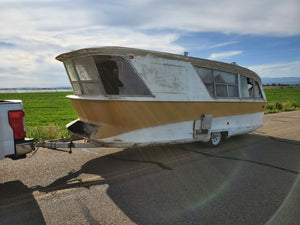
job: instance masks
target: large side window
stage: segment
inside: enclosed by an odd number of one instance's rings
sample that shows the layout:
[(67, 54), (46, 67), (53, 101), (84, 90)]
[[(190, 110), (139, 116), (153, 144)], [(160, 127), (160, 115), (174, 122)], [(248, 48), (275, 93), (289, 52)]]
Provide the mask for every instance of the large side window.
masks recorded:
[(262, 92), (258, 82), (251, 78), (241, 75), (230, 73), (212, 69), (205, 68), (198, 66), (193, 66), (201, 79), (202, 80), (211, 96), (216, 97), (229, 97), (252, 98), (263, 98)]
[(215, 90), (216, 97), (239, 97), (238, 86), (238, 79), (236, 74), (229, 73), (215, 70), (214, 72)]
[(239, 97), (238, 78), (237, 74), (234, 74), (216, 70), (201, 67), (197, 66), (193, 66), (201, 79), (202, 80), (211, 96), (220, 97)]
[(211, 96), (214, 96), (214, 84), (213, 71), (214, 70), (201, 67), (195, 67), (196, 70), (201, 79), (205, 85), (208, 91)]
[(135, 72), (129, 63), (121, 57), (117, 56), (107, 56), (97, 55), (93, 56), (97, 69), (100, 75), (103, 86), (107, 94), (116, 95), (152, 95), (141, 79)]

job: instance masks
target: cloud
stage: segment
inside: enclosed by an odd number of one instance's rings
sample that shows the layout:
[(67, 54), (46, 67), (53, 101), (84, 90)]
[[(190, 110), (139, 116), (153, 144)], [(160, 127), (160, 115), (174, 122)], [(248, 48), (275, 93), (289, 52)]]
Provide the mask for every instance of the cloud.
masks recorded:
[[(58, 54), (75, 49), (97, 46), (122, 46), (133, 47), (157, 50), (176, 53), (184, 52), (184, 48), (172, 43), (179, 37), (175, 34), (171, 33), (155, 35), (145, 34), (125, 28), (99, 26), (72, 30), (60, 33), (39, 31), (22, 35), (18, 38), (10, 39), (10, 42), (2, 42), (0, 37), (0, 43), (4, 43), (0, 49), (0, 81), (0, 88), (33, 87), (52, 87), (70, 85), (62, 64), (54, 59)], [(15, 47), (12, 49), (11, 41)], [(79, 33), (84, 35), (77, 35)]]
[(38, 1), (6, 1), (1, 2), (1, 11), (0, 18), (2, 22), (6, 17), (10, 23), (1, 23), (0, 27), (4, 27), (12, 33), (15, 28), (22, 29), (61, 30), (91, 26), (97, 26), (101, 25), (143, 29), (177, 29), (186, 31), (203, 32), (212, 32), (287, 36), (300, 34), (300, 2), (297, 0), (267, 0), (263, 1), (259, 0), (248, 1), (232, 0), (225, 1), (221, 0), (193, 0), (181, 1), (167, 0), (163, 1), (157, 0), (149, 0), (145, 1), (131, 0), (125, 1), (117, 0), (112, 2), (107, 0), (99, 1), (90, 0), (80, 1), (54, 1), (50, 0)]
[(234, 44), (239, 43), (239, 41), (233, 41), (229, 42), (221, 43), (208, 47), (209, 49), (223, 47)]
[(251, 66), (248, 68), (254, 71), (262, 77), (300, 77), (300, 61), (294, 61), (293, 62), (283, 63), (271, 64), (259, 65)]
[(242, 54), (242, 51), (225, 51), (227, 52), (212, 53), (209, 57), (209, 59), (215, 60), (226, 59), (236, 55)]
[[(86, 47), (114, 45), (133, 47), (177, 53), (182, 53), (186, 48), (176, 43), (181, 34), (192, 32), (213, 32), (241, 34), (288, 36), (300, 34), (300, 2), (296, 0), (268, 0), (264, 1), (258, 0), (245, 2), (238, 0), (214, 0), (210, 1), (200, 0), (175, 1), (171, 0), (162, 1), (158, 0), (98, 1), (90, 0), (66, 1), (52, 0), (1, 0), (0, 7), (0, 88), (10, 87), (68, 85), (69, 83), (63, 67), (60, 63), (54, 60), (55, 56), (63, 52)], [(211, 53), (210, 59), (225, 59), (242, 53), (242, 51)], [(207, 48), (219, 48), (237, 43), (236, 41), (220, 43)]]
[(8, 71), (13, 69), (14, 73), (18, 72), (20, 73), (29, 72), (27, 73), (33, 72), (36, 68), (36, 64), (34, 63), (37, 57), (37, 56), (31, 54), (25, 51), (13, 49), (0, 49), (0, 55), (4, 56), (6, 57), (1, 57), (0, 62), (0, 66), (1, 68), (3, 64)]
[[(141, 32), (132, 30), (127, 28), (118, 27), (98, 26), (93, 27), (85, 28), (82, 29), (68, 32), (62, 32), (48, 41), (66, 48), (80, 48), (94, 46), (101, 46), (105, 45), (109, 46), (118, 45), (122, 46), (142, 48), (179, 53), (183, 52), (184, 48), (176, 44), (172, 44), (178, 39), (178, 35), (174, 33), (152, 34), (145, 34)], [(85, 35), (78, 35), (78, 31), (79, 32)]]
[(177, 53), (183, 52), (185, 48), (173, 43), (178, 39), (178, 35), (174, 32), (146, 33), (141, 31), (136, 28), (128, 26), (112, 26), (105, 23), (107, 15), (107, 11), (100, 4), (96, 10), (94, 2), (87, 3), (84, 1), (37, 1), (33, 0), (7, 1), (3, 0), (0, 4), (0, 47), (0, 88), (30, 87), (34, 86), (43, 87), (59, 86), (70, 85), (62, 64), (54, 59), (56, 55), (74, 49), (99, 46), (122, 46), (142, 48)]
[[(268, 35), (287, 36), (300, 34), (300, 28), (299, 24), (300, 18), (300, 2), (297, 0), (289, 0), (285, 1), (277, 0), (267, 0), (263, 1), (257, 0), (250, 1), (230, 0), (226, 1), (220, 0), (210, 0), (212, 1), (200, 0), (176, 1), (171, 0), (159, 1), (161, 0), (143, 1), (132, 0), (123, 2), (117, 1), (116, 4), (107, 6), (109, 10), (101, 10), (104, 15), (106, 23), (112, 25), (128, 25), (146, 29), (155, 29), (160, 28), (175, 29), (198, 32), (211, 32), (232, 33), (245, 34)], [(98, 6), (103, 5), (102, 0)], [(97, 13), (94, 17), (97, 18)]]
[(53, 63), (54, 61), (48, 52), (38, 52), (37, 50), (29, 52), (29, 51), (18, 49), (0, 49), (0, 55), (5, 57), (0, 57), (0, 88), (6, 88), (29, 87), (48, 87), (63, 86), (68, 85), (68, 80), (67, 76), (63, 76), (64, 73), (63, 68), (59, 68), (57, 63), (55, 64)]
[(114, 1), (95, 1), (91, 0), (79, 1), (45, 1), (2, 1), (0, 17), (1, 21), (10, 20), (0, 25), (2, 31), (4, 26), (6, 31), (17, 32), (19, 30), (43, 30), (54, 31), (102, 25), (141, 29), (174, 29), (197, 32), (213, 32), (247, 34), (288, 36), (300, 34), (300, 2), (297, 0), (267, 0), (263, 1), (257, 0), (250, 1), (230, 0), (226, 1), (220, 0), (196, 0), (178, 1), (168, 0), (162, 1), (158, 0), (144, 1), (131, 0), (125, 1), (118, 0)]

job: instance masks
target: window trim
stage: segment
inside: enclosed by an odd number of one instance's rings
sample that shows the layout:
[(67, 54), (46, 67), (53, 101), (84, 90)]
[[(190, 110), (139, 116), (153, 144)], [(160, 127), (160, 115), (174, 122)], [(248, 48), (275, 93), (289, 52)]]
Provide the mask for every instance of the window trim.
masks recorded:
[[(155, 97), (155, 96), (145, 81), (145, 80), (137, 71), (126, 55), (106, 54), (88, 54), (90, 55), (79, 56), (71, 58), (65, 61), (64, 60), (64, 65), (65, 69), (67, 72), (69, 80), (72, 86), (73, 91), (75, 95), (86, 96), (95, 96), (116, 97), (120, 98), (123, 97), (151, 97), (151, 98)], [(126, 63), (128, 63), (131, 68), (141, 81), (149, 93), (148, 95), (132, 95), (124, 94), (120, 95), (114, 94), (107, 94), (104, 87), (97, 67), (95, 62), (93, 58), (93, 56), (99, 56), (106, 56), (119, 57), (123, 59)], [(74, 60), (82, 58), (87, 58), (85, 57), (90, 57), (93, 62), (99, 75), (99, 80), (81, 80), (80, 81), (79, 76), (74, 64)], [(101, 84), (100, 85), (104, 93), (95, 95), (86, 94), (82, 85), (82, 83), (86, 83), (88, 82)], [(66, 67), (65, 62), (68, 62), (66, 61), (70, 61), (75, 73), (77, 80), (78, 81), (72, 81), (69, 72)], [(80, 93), (76, 93), (74, 92), (73, 83), (79, 83)]]
[[(238, 91), (238, 96), (229, 96), (229, 86), (231, 86), (239, 88), (239, 80), (237, 76), (239, 74), (236, 74), (224, 71), (213, 69), (212, 68), (213, 74), (214, 90), (214, 94), (215, 96), (213, 97), (218, 98), (238, 98), (240, 97), (239, 90)], [(236, 76), (237, 84), (229, 83), (219, 83), (215, 81), (217, 71), (218, 72), (222, 72), (234, 75)], [(226, 86), (226, 92), (227, 96), (217, 96), (217, 85), (222, 85)]]
[[(210, 96), (216, 99), (250, 99), (259, 100), (264, 99), (264, 96), (260, 82), (258, 80), (248, 76), (237, 73), (233, 73), (216, 69), (206, 67), (197, 65), (196, 64), (192, 64), (193, 67), (199, 78), (204, 85), (207, 91)], [(223, 83), (221, 83), (215, 82), (215, 77), (216, 72), (214, 71), (218, 71), (235, 75), (237, 76), (237, 84)], [(253, 85), (253, 88), (251, 96), (247, 97), (242, 97), (241, 82), (241, 76), (245, 77), (248, 79), (250, 79)], [(211, 92), (209, 91), (207, 85), (205, 84), (209, 84), (211, 83), (206, 83), (202, 78), (199, 72), (200, 72), (198, 68), (200, 68), (212, 70), (213, 81), (212, 85), (214, 90)], [(227, 94), (227, 96), (223, 96), (217, 96), (217, 90), (216, 86), (218, 85), (222, 85), (226, 86)], [(237, 87), (238, 89), (238, 96), (234, 97), (232, 97), (228, 96), (229, 94), (229, 86)], [(260, 97), (255, 97), (255, 86), (256, 82), (258, 87)]]
[(94, 65), (97, 72), (99, 73), (96, 67), (93, 59), (91, 55), (86, 55), (88, 56), (84, 56), (73, 58), (71, 60), (73, 67), (77, 75), (79, 86), (80, 84), (81, 94), (82, 95), (90, 96), (95, 96), (100, 95), (102, 94), (93, 95), (86, 93), (86, 91), (83, 85), (83, 84), (90, 83), (95, 83), (101, 86), (100, 87), (105, 93), (105, 91), (102, 83), (100, 79), (100, 76), (98, 80), (81, 80), (77, 70), (75, 66), (74, 60), (82, 58), (90, 58), (88, 59), (92, 60), (93, 64)]
[[(253, 79), (254, 81), (254, 99), (263, 99), (264, 98), (261, 86), (259, 82), (257, 80)], [(256, 83), (258, 88), (258, 92), (260, 96), (261, 97), (255, 97), (255, 89)]]
[(92, 54), (94, 55), (90, 55), (90, 57), (97, 56), (107, 56), (118, 57), (122, 58), (125, 62), (129, 64), (129, 65), (133, 71), (138, 77), (141, 81), (149, 93), (148, 95), (140, 95), (134, 94), (136, 95), (120, 94), (122, 95), (114, 94), (107, 94), (103, 85), (103, 82), (100, 73), (97, 68), (97, 65), (96, 68), (98, 72), (100, 77), (100, 81), (102, 86), (105, 93), (104, 96), (109, 97), (153, 97), (151, 98), (155, 97), (155, 96), (151, 90), (148, 86), (143, 77), (138, 73), (136, 69), (130, 61), (126, 55), (107, 54)]
[[(79, 81), (79, 77), (76, 70), (74, 66), (73, 59), (69, 59), (67, 60), (63, 63), (66, 71), (68, 75), (68, 78), (72, 86), (72, 91), (73, 89), (74, 94), (78, 95), (82, 95), (82, 89), (81, 85)], [(67, 68), (66, 63), (68, 60), (72, 66), (75, 73), (75, 77), (76, 75), (77, 80), (73, 81), (72, 79), (71, 81), (71, 77), (70, 73)], [(79, 93), (75, 93), (73, 85), (73, 83), (77, 83), (79, 86)]]

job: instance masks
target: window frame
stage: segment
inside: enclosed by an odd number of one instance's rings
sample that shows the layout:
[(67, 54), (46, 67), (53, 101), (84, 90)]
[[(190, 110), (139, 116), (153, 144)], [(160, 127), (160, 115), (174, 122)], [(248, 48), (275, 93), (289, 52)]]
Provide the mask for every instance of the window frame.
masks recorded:
[[(216, 98), (238, 98), (240, 97), (239, 88), (239, 83), (238, 74), (236, 74), (219, 70), (213, 69), (212, 68), (213, 72), (214, 92), (215, 90), (214, 94)], [(225, 83), (216, 82), (216, 77), (218, 72), (225, 73), (232, 75), (234, 75), (236, 79), (236, 84), (230, 83), (223, 82)], [(227, 86), (226, 87), (226, 96), (217, 96), (217, 85)], [(229, 86), (233, 87), (237, 87), (237, 96), (229, 96)]]
[[(71, 58), (65, 61), (64, 62), (65, 70), (67, 71), (68, 77), (72, 86), (73, 91), (75, 95), (86, 96), (96, 96), (115, 97), (154, 97), (154, 95), (151, 90), (148, 86), (145, 81), (136, 70), (136, 69), (132, 64), (127, 58), (127, 57), (123, 55), (107, 54), (95, 54), (91, 55), (88, 55)], [(133, 72), (143, 84), (149, 94), (142, 95), (138, 95), (122, 94), (110, 94), (106, 93), (100, 73), (93, 58), (95, 56), (103, 56), (120, 57), (126, 63), (128, 63)], [(80, 80), (80, 77), (77, 70), (75, 66), (74, 60), (82, 58), (87, 58), (87, 57), (91, 59), (97, 71), (99, 78), (98, 80)], [(96, 94), (92, 94), (86, 93), (85, 89), (82, 85), (88, 83), (96, 83), (100, 85), (101, 91), (103, 93)], [(76, 80), (72, 81), (69, 70), (67, 68), (66, 64), (69, 60), (72, 66), (72, 70), (75, 72), (75, 76)], [(75, 92), (73, 84), (78, 84), (79, 86), (79, 90), (76, 94)]]
[[(262, 89), (260, 84), (258, 80), (255, 79), (245, 75), (242, 75), (238, 73), (233, 73), (216, 69), (206, 67), (193, 64), (195, 71), (200, 79), (204, 85), (207, 91), (210, 95), (211, 96), (216, 99), (264, 99), (264, 97)], [(236, 77), (237, 82), (236, 84), (216, 82), (215, 77), (216, 79), (216, 73), (219, 72), (235, 75)], [(249, 97), (242, 97), (241, 75), (247, 79), (250, 79), (250, 81), (252, 85), (252, 91), (250, 95), (249, 93)], [(212, 82), (213, 89), (212, 93), (208, 88), (207, 84), (211, 85), (212, 84), (204, 81), (203, 78), (200, 73), (201, 71), (198, 69), (207, 69), (212, 71), (212, 75), (211, 73), (213, 84)], [(226, 86), (226, 92), (227, 96), (218, 96), (217, 93), (217, 85)], [(238, 96), (229, 96), (229, 89), (230, 85), (232, 87), (237, 87)], [(259, 97), (256, 97), (255, 90), (256, 85), (257, 83)]]
[[(72, 59), (67, 59), (69, 60), (64, 61), (64, 64), (63, 62), (66, 71), (68, 75), (69, 80), (72, 86), (72, 91), (73, 89), (74, 94), (78, 95), (82, 95), (82, 89), (79, 79), (77, 72), (75, 69), (74, 64)], [(71, 77), (71, 75), (70, 72), (67, 67), (66, 63), (70, 63), (72, 67), (72, 69), (74, 72), (74, 73)], [(74, 85), (72, 84), (77, 84), (79, 88), (79, 90), (75, 90)], [(75, 81), (70, 78), (74, 77), (73, 75), (75, 75)], [(80, 92), (77, 92), (78, 91)]]
[[(95, 96), (99, 95), (103, 95), (105, 94), (105, 90), (104, 90), (102, 82), (100, 82), (100, 76), (98, 80), (97, 79), (93, 79), (89, 80), (83, 79), (81, 81), (80, 77), (81, 77), (78, 73), (76, 66), (75, 67), (76, 63), (73, 61), (83, 58), (88, 58), (92, 61), (95, 68), (98, 73), (99, 73), (96, 67), (93, 59), (91, 55), (87, 55), (89, 56), (85, 56), (73, 58), (72, 57), (71, 61), (73, 65), (73, 67), (77, 75), (79, 84), (80, 84), (81, 92), (82, 93), (81, 95)], [(95, 84), (96, 84), (100, 86), (100, 90), (99, 88), (100, 93), (96, 94), (92, 94), (88, 93), (85, 87), (83, 86), (86, 84), (90, 84), (88, 83)], [(104, 91), (104, 93), (103, 94), (103, 89)]]
[[(254, 80), (254, 91), (253, 89), (254, 94), (254, 98), (257, 99), (263, 99), (264, 98), (261, 86), (257, 80)], [(258, 88), (258, 93), (259, 97), (256, 97), (256, 88), (255, 90), (256, 87), (256, 83)]]

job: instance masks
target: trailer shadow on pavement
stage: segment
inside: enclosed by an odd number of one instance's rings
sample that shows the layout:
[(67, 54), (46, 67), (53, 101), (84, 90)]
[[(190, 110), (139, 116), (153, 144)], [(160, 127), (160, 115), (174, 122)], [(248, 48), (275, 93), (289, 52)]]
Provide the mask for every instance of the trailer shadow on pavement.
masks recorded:
[[(231, 138), (218, 148), (212, 149), (207, 147), (202, 143), (197, 143), (129, 149), (94, 159), (86, 163), (77, 171), (71, 171), (66, 175), (56, 180), (46, 187), (38, 186), (32, 187), (31, 191), (49, 192), (80, 187), (90, 188), (98, 185), (109, 184), (107, 194), (120, 209), (134, 222), (138, 224), (264, 224), (271, 221), (283, 221), (287, 222), (300, 221), (297, 212), (299, 208), (300, 198), (297, 194), (300, 186), (299, 176), (300, 164), (300, 153), (299, 148), (300, 142), (277, 138), (249, 134)], [(95, 175), (96, 179), (84, 179), (80, 178), (82, 174), (90, 174)], [(89, 208), (85, 203), (84, 208)]]
[(33, 195), (30, 189), (20, 181), (16, 180), (17, 181), (12, 181), (0, 184), (0, 224), (10, 225), (21, 224), (26, 225), (26, 224), (30, 225), (35, 224), (46, 224), (42, 213), (40, 208)]

